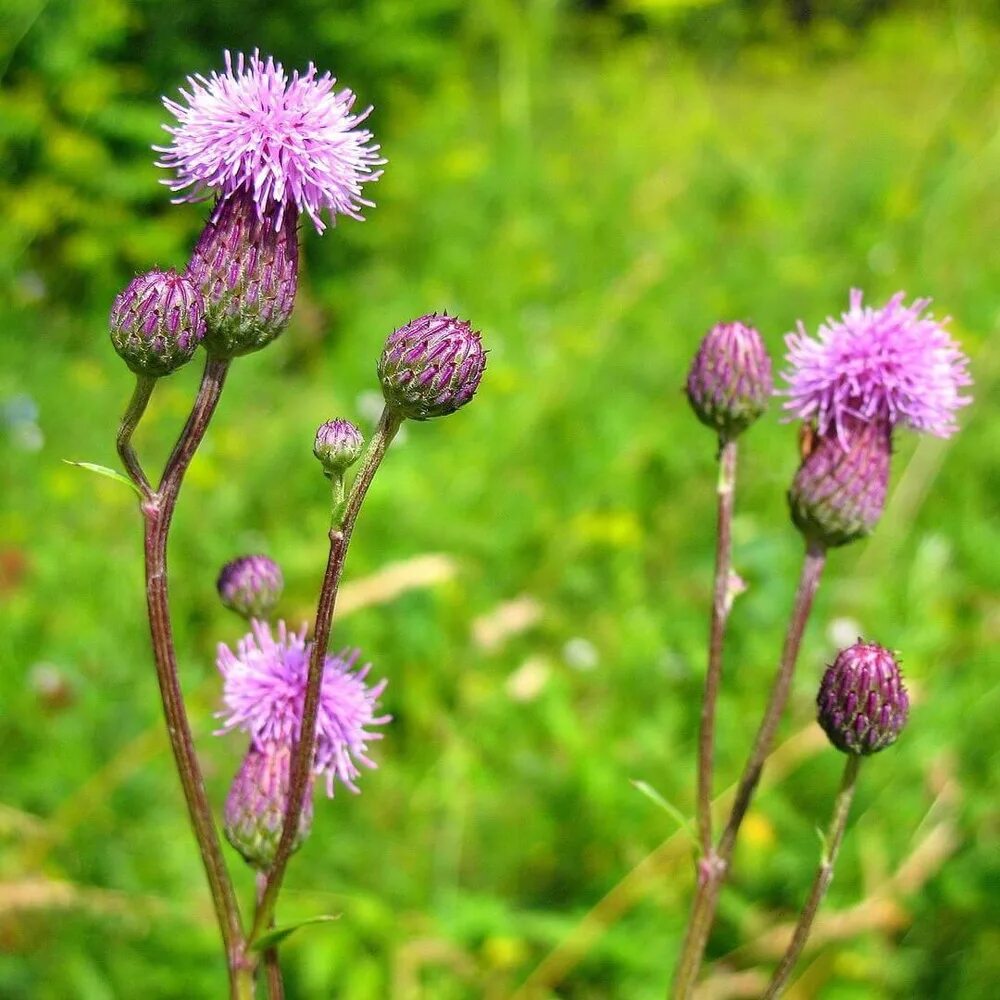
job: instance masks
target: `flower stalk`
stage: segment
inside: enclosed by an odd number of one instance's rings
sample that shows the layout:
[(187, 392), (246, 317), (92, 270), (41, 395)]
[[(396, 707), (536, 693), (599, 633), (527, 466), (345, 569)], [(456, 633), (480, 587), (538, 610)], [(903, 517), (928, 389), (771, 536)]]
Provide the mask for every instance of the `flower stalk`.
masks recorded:
[(230, 364), (209, 357), (191, 413), (169, 459), (157, 489), (152, 491), (131, 445), (131, 436), (145, 410), (152, 388), (151, 381), (140, 376), (118, 433), (118, 450), (129, 474), (142, 493), (141, 509), (144, 520), (144, 551), (147, 609), (154, 659), (169, 741), (211, 894), (225, 950), (232, 998), (252, 998), (252, 968), (247, 961), (242, 925), (235, 893), (222, 853), (221, 845), (204, 785), (180, 685), (169, 611), (167, 553), (170, 526), (183, 478), (215, 412)]
[[(317, 607), (300, 734), (292, 753), (290, 784), (282, 835), (258, 902), (251, 932), (248, 938), (250, 945), (265, 932), (273, 918), (276, 902), (294, 845), (300, 815), (311, 786), (310, 780), (316, 741), (316, 728), (325, 659), (328, 648), (337, 596), (350, 539), (364, 499), (377, 470), (403, 419), (388, 406), (383, 411), (378, 426), (367, 447), (340, 516), (334, 518), (329, 534), (330, 544), (328, 559)], [(339, 512), (340, 504), (335, 504), (335, 512)]]
[(711, 811), (716, 709), (721, 680), (725, 629), (732, 602), (730, 588), (732, 539), (731, 535), (738, 446), (734, 438), (720, 437), (717, 495), (717, 529), (714, 586), (708, 658), (700, 724), (697, 781), (697, 819), (699, 838), (703, 859), (711, 858), (713, 845)]
[[(268, 1000), (284, 1000), (285, 995), (277, 947), (270, 947), (265, 950), (262, 959), (265, 987)], [(256, 902), (259, 907), (267, 882), (266, 875), (262, 872), (258, 872), (256, 879)], [(265, 930), (270, 930), (274, 925), (273, 915)]]
[(684, 1000), (692, 995), (716, 912), (720, 892), (727, 875), (739, 831), (758, 784), (788, 697), (802, 638), (826, 560), (826, 548), (813, 541), (808, 542), (779, 666), (761, 723), (738, 785), (728, 820), (716, 848), (709, 853), (701, 868), (694, 903), (673, 985), (672, 997)]
[(764, 1000), (771, 1000), (781, 995), (806, 942), (819, 907), (832, 881), (835, 865), (844, 834), (862, 759), (860, 755), (848, 754), (840, 786), (835, 802), (832, 820), (824, 841), (824, 851), (809, 896), (795, 928), (792, 939), (775, 972), (764, 996)]
[(156, 383), (156, 377), (138, 374), (134, 391), (120, 423), (116, 441), (117, 452), (129, 477), (136, 486), (144, 500), (149, 499), (152, 489), (132, 444), (132, 437), (146, 410)]

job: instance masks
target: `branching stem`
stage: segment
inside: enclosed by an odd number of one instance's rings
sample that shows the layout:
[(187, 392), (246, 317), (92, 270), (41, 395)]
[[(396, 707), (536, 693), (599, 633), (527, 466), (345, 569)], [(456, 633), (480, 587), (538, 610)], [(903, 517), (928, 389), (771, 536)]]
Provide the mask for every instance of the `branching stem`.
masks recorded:
[(146, 407), (154, 384), (140, 377), (118, 432), (118, 450), (125, 467), (142, 494), (147, 609), (155, 664), (169, 741), (207, 879), (225, 949), (230, 983), (230, 996), (236, 1000), (253, 1000), (253, 963), (246, 954), (244, 934), (234, 889), (223, 855), (195, 748), (181, 689), (173, 640), (168, 594), (167, 549), (170, 526), (184, 475), (207, 429), (222, 392), (230, 361), (208, 357), (192, 411), (168, 461), (156, 492), (152, 490), (131, 445), (131, 437)]
[(737, 836), (758, 784), (788, 698), (801, 641), (826, 560), (826, 548), (810, 540), (807, 547), (780, 662), (764, 715), (738, 785), (728, 820), (717, 847), (703, 860), (691, 915), (673, 985), (672, 996), (678, 1000), (688, 1000), (692, 995), (716, 912), (720, 892), (728, 872)]

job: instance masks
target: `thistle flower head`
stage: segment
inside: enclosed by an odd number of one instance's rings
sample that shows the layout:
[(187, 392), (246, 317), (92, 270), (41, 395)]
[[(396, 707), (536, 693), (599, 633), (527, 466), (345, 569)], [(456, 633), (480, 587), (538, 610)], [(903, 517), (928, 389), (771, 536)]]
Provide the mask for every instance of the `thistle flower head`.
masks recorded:
[(277, 604), (283, 590), (284, 582), (280, 566), (264, 554), (242, 556), (224, 565), (217, 580), (217, 590), (224, 606), (247, 618), (263, 619), (267, 617)]
[[(276, 635), (261, 621), (252, 621), (252, 631), (240, 641), (235, 651), (220, 643), (216, 662), (224, 680), (223, 700), (225, 707), (219, 714), (223, 722), (222, 732), (238, 729), (249, 732), (253, 746), (261, 748), (268, 744), (291, 745), (300, 737), (309, 659), (313, 643), (305, 641), (305, 626), (298, 632), (290, 632), (283, 621), (278, 623)], [(357, 793), (358, 762), (374, 769), (376, 765), (367, 755), (367, 742), (383, 738), (368, 728), (388, 723), (390, 715), (376, 715), (377, 701), (387, 683), (383, 680), (371, 687), (364, 682), (371, 665), (353, 669), (359, 655), (357, 650), (345, 650), (339, 655), (326, 655), (320, 698), (313, 772), (326, 778), (327, 794), (333, 796), (335, 780)]]
[[(223, 828), (228, 841), (252, 867), (267, 871), (273, 863), (281, 836), (289, 792), (291, 747), (285, 744), (266, 744), (250, 746), (233, 781), (225, 803)], [(299, 848), (310, 832), (313, 818), (313, 806), (311, 788), (304, 800), (296, 836), (292, 845), (293, 852)]]
[(217, 193), (222, 202), (239, 189), (250, 191), (260, 219), (279, 227), (288, 209), (308, 215), (318, 232), (325, 230), (322, 211), (362, 219), (361, 210), (373, 204), (362, 196), (362, 186), (381, 176), (376, 167), (383, 162), (368, 130), (359, 127), (372, 108), (354, 113), (355, 95), (350, 89), (334, 90), (336, 81), (328, 72), (320, 75), (312, 62), (301, 75), (297, 70), (289, 77), (281, 64), (268, 57), (265, 62), (256, 50), (249, 56), (224, 54), (224, 72), (190, 76), (177, 101), (165, 97), (163, 102), (178, 124), (163, 127), (172, 136), (169, 146), (153, 148), (162, 155), (157, 165), (175, 171), (176, 177), (165, 182), (174, 192), (187, 191), (177, 201), (198, 201)]
[(386, 342), (377, 368), (387, 406), (403, 417), (419, 420), (450, 414), (470, 401), (477, 389), (486, 366), (486, 358), (479, 333), (473, 330), (470, 324), (455, 317), (434, 313), (417, 318), (392, 333)]
[(205, 346), (209, 353), (219, 358), (231, 358), (256, 351), (273, 341), (286, 327), (292, 312), (298, 285), (298, 267), (299, 251), (294, 212), (288, 213), (280, 224), (274, 225), (260, 219), (250, 193), (239, 189), (220, 203), (200, 234), (187, 268), (187, 275), (202, 293), (205, 303), (206, 325)]
[(116, 350), (132, 371), (139, 375), (158, 377), (170, 374), (189, 361), (205, 334), (205, 304), (197, 287), (185, 276), (170, 270), (154, 270), (135, 277), (114, 300), (109, 319), (111, 339)]
[(805, 421), (813, 421), (822, 435), (833, 429), (845, 447), (848, 439), (848, 418), (864, 420), (886, 419), (892, 427), (901, 424), (945, 438), (957, 430), (955, 412), (971, 400), (959, 391), (971, 383), (966, 356), (945, 329), (946, 320), (939, 322), (924, 313), (931, 300), (919, 299), (905, 306), (903, 292), (897, 294), (882, 308), (863, 307), (861, 291), (851, 291), (850, 308), (838, 321), (831, 318), (819, 328), (818, 339), (810, 338), (801, 322), (796, 333), (787, 335), (789, 371), (783, 374), (788, 384), (786, 410)]
[(857, 643), (841, 651), (824, 674), (817, 700), (819, 722), (833, 745), (845, 753), (868, 755), (885, 748), (895, 741), (907, 721), (909, 701), (897, 661), (888, 650), (874, 643), (865, 643), (859, 639)]
[(337, 418), (326, 422), (317, 429), (314, 445), (314, 454), (321, 463), (327, 476), (342, 476), (346, 469), (355, 463), (360, 456), (364, 446), (364, 438), (356, 425), (345, 419)]
[(689, 372), (686, 387), (688, 398), (695, 413), (701, 421), (725, 437), (733, 437), (743, 431), (765, 411), (773, 391), (771, 363), (758, 330), (738, 322), (717, 324), (703, 338)]
[(840, 546), (865, 536), (873, 531), (883, 512), (888, 487), (892, 449), (890, 423), (882, 418), (869, 422), (848, 416), (843, 422), (848, 442), (846, 449), (833, 429), (816, 437), (798, 469), (787, 496), (793, 521), (804, 535), (827, 546)]

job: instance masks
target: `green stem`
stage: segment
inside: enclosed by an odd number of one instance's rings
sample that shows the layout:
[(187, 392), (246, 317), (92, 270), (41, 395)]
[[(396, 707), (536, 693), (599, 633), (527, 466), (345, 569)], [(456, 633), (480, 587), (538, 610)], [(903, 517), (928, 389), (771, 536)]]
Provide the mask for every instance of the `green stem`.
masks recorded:
[(317, 608), (300, 736), (293, 750), (290, 768), (290, 786), (282, 833), (248, 940), (251, 945), (266, 929), (273, 918), (275, 906), (293, 846), (306, 794), (311, 790), (311, 766), (315, 750), (316, 727), (323, 673), (338, 589), (351, 536), (366, 493), (383, 458), (401, 423), (401, 418), (387, 407), (383, 411), (379, 424), (367, 447), (340, 518), (336, 519), (330, 531), (330, 550)]
[(847, 820), (855, 790), (857, 777), (862, 759), (860, 755), (850, 754), (847, 758), (830, 825), (825, 841), (823, 854), (806, 903), (802, 910), (791, 941), (775, 972), (763, 1000), (772, 1000), (781, 994), (809, 936), (816, 914), (832, 880), (836, 861), (846, 828)]

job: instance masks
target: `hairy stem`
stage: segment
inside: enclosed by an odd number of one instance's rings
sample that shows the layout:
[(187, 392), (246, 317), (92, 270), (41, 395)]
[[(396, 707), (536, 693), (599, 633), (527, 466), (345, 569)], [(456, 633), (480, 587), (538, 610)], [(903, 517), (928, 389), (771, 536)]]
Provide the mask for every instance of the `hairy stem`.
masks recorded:
[(825, 839), (823, 855), (814, 879), (808, 900), (802, 910), (791, 941), (775, 972), (763, 1000), (772, 1000), (781, 994), (809, 936), (815, 916), (832, 880), (836, 861), (844, 835), (848, 816), (855, 790), (857, 777), (862, 759), (859, 755), (851, 754), (847, 758), (830, 825)]
[(245, 953), (243, 932), (237, 901), (221, 848), (194, 745), (178, 675), (170, 615), (167, 576), (167, 548), (170, 525), (185, 472), (206, 431), (220, 397), (230, 362), (209, 357), (192, 411), (164, 470), (157, 492), (149, 494), (142, 503), (145, 526), (145, 567), (148, 616), (157, 675), (169, 740), (208, 882), (226, 953), (232, 998), (252, 1000), (252, 969)]
[(711, 807), (716, 708), (721, 681), (725, 629), (732, 600), (730, 592), (731, 557), (731, 532), (737, 459), (737, 444), (735, 439), (723, 439), (720, 443), (717, 495), (717, 529), (714, 586), (708, 657), (700, 725), (697, 782), (697, 816), (699, 839), (704, 859), (712, 854), (712, 822)]
[(685, 1000), (692, 995), (714, 919), (721, 887), (727, 875), (739, 830), (759, 782), (765, 761), (770, 752), (789, 693), (800, 646), (826, 559), (826, 548), (810, 540), (807, 547), (779, 666), (761, 724), (740, 779), (728, 820), (717, 847), (705, 861), (701, 869), (694, 902), (673, 985), (672, 997)]
[(149, 376), (137, 375), (135, 389), (120, 423), (116, 442), (118, 454), (131, 480), (138, 488), (142, 497), (147, 500), (152, 492), (151, 487), (131, 443), (132, 436), (146, 409), (157, 380)]
[(300, 735), (292, 752), (289, 793), (281, 838), (258, 907), (249, 941), (254, 942), (266, 929), (273, 916), (275, 905), (292, 849), (306, 795), (311, 791), (312, 763), (315, 747), (316, 727), (323, 673), (338, 589), (351, 536), (364, 498), (378, 468), (401, 423), (401, 418), (386, 408), (365, 453), (340, 517), (336, 518), (330, 532), (330, 550), (317, 608)]

